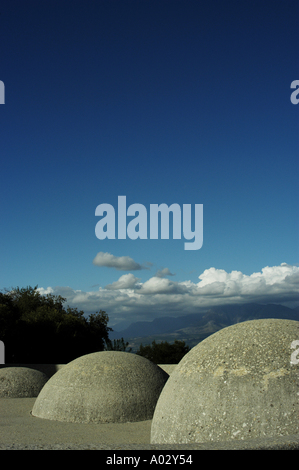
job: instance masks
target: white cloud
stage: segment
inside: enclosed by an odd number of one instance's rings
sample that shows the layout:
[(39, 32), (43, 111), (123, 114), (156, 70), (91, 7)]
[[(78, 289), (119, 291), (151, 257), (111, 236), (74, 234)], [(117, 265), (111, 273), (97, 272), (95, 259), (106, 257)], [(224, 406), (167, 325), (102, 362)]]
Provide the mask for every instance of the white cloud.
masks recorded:
[(199, 277), (200, 281), (197, 285), (199, 294), (218, 293), (220, 296), (233, 298), (239, 295), (245, 301), (248, 295), (258, 299), (267, 296), (277, 297), (286, 295), (288, 293), (292, 296), (293, 286), (298, 297), (298, 285), (299, 267), (293, 266), (283, 263), (280, 266), (268, 267), (263, 268), (261, 272), (251, 274), (250, 276), (246, 275), (239, 271), (233, 271), (229, 273), (221, 269), (210, 268), (204, 271)]
[(118, 280), (95, 292), (86, 292), (74, 290), (69, 287), (38, 288), (42, 294), (51, 293), (62, 296), (67, 298), (67, 304), (84, 311), (88, 314), (102, 309), (107, 312), (111, 323), (116, 318), (132, 321), (152, 319), (161, 315), (175, 316), (198, 312), (200, 308), (207, 308), (216, 305), (253, 302), (260, 303), (280, 303), (286, 305), (294, 306), (299, 304), (299, 267), (283, 263), (279, 266), (265, 267), (259, 272), (246, 275), (239, 271), (233, 271), (229, 273), (222, 269), (210, 268), (205, 270), (199, 277), (199, 283), (194, 283), (189, 280), (178, 282), (156, 276), (151, 278), (143, 283), (131, 273), (121, 276)]
[(118, 270), (129, 271), (135, 270), (150, 269), (136, 262), (131, 258), (127, 256), (123, 256), (119, 257), (113, 255), (109, 253), (99, 252), (94, 259), (93, 262), (94, 265), (104, 267), (110, 267), (114, 268)]
[(152, 277), (142, 285), (139, 291), (140, 294), (174, 294), (178, 293), (183, 294), (188, 292), (187, 288), (179, 283), (171, 281), (167, 279), (158, 277)]
[(137, 284), (140, 280), (141, 279), (136, 277), (132, 274), (131, 273), (123, 275), (119, 278), (119, 279), (111, 284), (105, 286), (105, 289), (111, 290), (126, 289), (133, 289)]

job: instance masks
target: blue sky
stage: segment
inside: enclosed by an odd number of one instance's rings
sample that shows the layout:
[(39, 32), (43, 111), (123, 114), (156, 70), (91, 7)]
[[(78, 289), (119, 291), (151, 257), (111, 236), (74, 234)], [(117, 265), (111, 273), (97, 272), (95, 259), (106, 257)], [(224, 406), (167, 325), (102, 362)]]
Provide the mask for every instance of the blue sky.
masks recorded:
[[(105, 0), (2, 0), (0, 11), (0, 79), (5, 83), (5, 104), (0, 106), (1, 206), (0, 289), (38, 285), (42, 293), (51, 292), (65, 296), (69, 304), (90, 313), (100, 309), (106, 310), (112, 324), (154, 318), (160, 315), (183, 315), (214, 304), (251, 301), (277, 302), (292, 306), (298, 304), (298, 212), (298, 139), (299, 107), (290, 103), (291, 82), (299, 79), (298, 54), (298, 1), (254, 0), (247, 1)], [(120, 195), (126, 195), (128, 206), (134, 203), (143, 204), (149, 212), (150, 204), (192, 204), (203, 204), (203, 247), (195, 251), (184, 251), (184, 239), (157, 240), (99, 240), (95, 235), (96, 207), (103, 203), (111, 204), (117, 212), (117, 202)]]

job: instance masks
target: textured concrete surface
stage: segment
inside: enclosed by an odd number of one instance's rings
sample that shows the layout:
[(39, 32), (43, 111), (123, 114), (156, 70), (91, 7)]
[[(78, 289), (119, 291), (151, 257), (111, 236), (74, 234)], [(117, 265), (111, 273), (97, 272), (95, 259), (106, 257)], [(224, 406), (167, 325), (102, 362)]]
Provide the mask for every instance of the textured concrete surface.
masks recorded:
[(151, 419), (159, 396), (169, 376), (166, 372), (145, 358), (129, 353), (113, 351), (104, 351), (86, 355), (78, 358), (68, 364), (51, 377), (38, 396), (32, 411), (33, 416), (50, 420), (67, 421), (77, 423), (92, 423), (127, 422), (142, 421)]
[(299, 434), (299, 364), (292, 360), (293, 355), (292, 342), (299, 339), (299, 322), (284, 320), (267, 319), (240, 323), (221, 330), (207, 338), (194, 348), (185, 356), (171, 375), (160, 396), (155, 411), (151, 431), (151, 444), (173, 443), (180, 444), (196, 442), (222, 441), (235, 439), (239, 440), (294, 435)]
[[(177, 444), (150, 444), (150, 437), (152, 420), (148, 420), (131, 423), (100, 423), (94, 424), (74, 423), (54, 421), (33, 417), (31, 411), (37, 398), (8, 399), (0, 398), (0, 450), (27, 450), (59, 450), (63, 449), (76, 450), (133, 451), (137, 456), (139, 451), (145, 450), (154, 451), (188, 451), (193, 452), (201, 450), (219, 450), (268, 449), (299, 450), (299, 434), (285, 436), (269, 437), (246, 440), (214, 441), (199, 443)], [(66, 365), (60, 364), (16, 364), (12, 366), (24, 366), (45, 372), (51, 376)], [(159, 365), (169, 374), (173, 373), (178, 365)], [(6, 363), (6, 367), (11, 365)]]
[(39, 393), (45, 384), (48, 380), (48, 377), (43, 373), (39, 371), (24, 367), (8, 367), (0, 369), (0, 397), (14, 398), (37, 397)]
[(13, 367), (24, 367), (36, 370), (43, 372), (49, 379), (53, 375), (59, 370), (66, 365), (64, 364), (34, 364), (14, 363), (8, 363), (4, 364), (0, 364), (0, 371), (2, 368)]
[(150, 444), (151, 420), (129, 423), (108, 423), (88, 424), (53, 421), (32, 417), (31, 412), (36, 398), (10, 399), (0, 398), (0, 450), (11, 449), (45, 449), (58, 450), (62, 449), (79, 450), (83, 449), (92, 450), (132, 450), (138, 452), (138, 450), (176, 450), (181, 451), (186, 450), (245, 449), (276, 449), (299, 450), (299, 435), (272, 438), (254, 439), (247, 441), (237, 440), (222, 442), (216, 442), (181, 444)]

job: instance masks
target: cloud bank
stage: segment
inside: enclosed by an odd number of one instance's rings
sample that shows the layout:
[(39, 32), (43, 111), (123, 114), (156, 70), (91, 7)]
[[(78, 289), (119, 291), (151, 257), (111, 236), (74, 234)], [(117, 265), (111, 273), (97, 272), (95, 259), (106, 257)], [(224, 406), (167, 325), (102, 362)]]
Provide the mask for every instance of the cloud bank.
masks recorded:
[[(239, 271), (233, 271), (229, 273), (224, 270), (213, 267), (205, 270), (199, 277), (199, 283), (194, 283), (188, 280), (180, 282), (167, 279), (158, 273), (143, 283), (131, 273), (122, 275), (118, 280), (94, 292), (85, 292), (67, 287), (58, 287), (38, 288), (41, 294), (51, 293), (65, 297), (69, 306), (84, 310), (88, 314), (102, 309), (107, 312), (111, 325), (124, 320), (129, 321), (150, 320), (161, 315), (166, 316), (176, 316), (198, 312), (202, 308), (207, 308), (217, 305), (245, 303), (255, 302), (264, 304), (271, 303), (278, 303), (292, 307), (299, 305), (299, 267), (283, 263), (279, 266), (265, 267), (260, 271), (247, 276)], [(106, 266), (111, 262), (116, 269), (121, 269), (125, 266), (131, 265), (135, 266), (135, 262), (127, 257), (99, 257), (100, 261), (105, 260)], [(172, 275), (167, 268), (163, 268), (164, 275)]]

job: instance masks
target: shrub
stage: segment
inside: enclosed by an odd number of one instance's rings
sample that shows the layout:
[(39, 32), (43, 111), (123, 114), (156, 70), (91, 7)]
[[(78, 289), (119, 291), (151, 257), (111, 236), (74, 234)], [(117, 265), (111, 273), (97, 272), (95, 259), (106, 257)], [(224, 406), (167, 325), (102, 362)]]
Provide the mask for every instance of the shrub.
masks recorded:
[(167, 341), (158, 343), (157, 344), (154, 340), (151, 345), (144, 346), (141, 344), (136, 354), (140, 355), (148, 359), (157, 364), (177, 364), (190, 349), (189, 346), (186, 346), (184, 341), (177, 340), (172, 344), (168, 343)]

